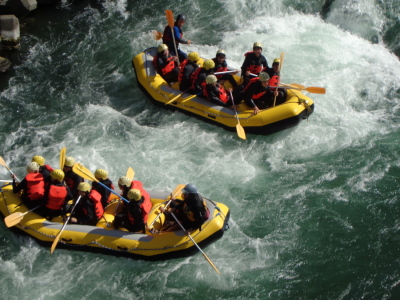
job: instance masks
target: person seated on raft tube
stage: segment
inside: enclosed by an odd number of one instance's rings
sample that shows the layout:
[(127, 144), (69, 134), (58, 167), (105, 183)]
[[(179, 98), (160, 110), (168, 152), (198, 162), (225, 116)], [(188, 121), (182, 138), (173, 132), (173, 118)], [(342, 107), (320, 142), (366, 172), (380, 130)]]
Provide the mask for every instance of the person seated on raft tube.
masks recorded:
[(65, 182), (66, 184), (70, 189), (75, 199), (76, 199), (78, 195), (78, 191), (77, 188), (79, 184), (79, 183), (84, 182), (84, 179), (80, 176), (74, 173), (72, 169), (75, 163), (75, 161), (73, 157), (66, 157), (65, 160), (64, 164), (63, 171), (65, 175)]
[(160, 74), (163, 79), (169, 84), (174, 83), (172, 82), (177, 82), (178, 78), (179, 70), (177, 63), (177, 56), (172, 56), (169, 51), (168, 46), (164, 44), (158, 45), (158, 54), (153, 58), (153, 63), (156, 68), (158, 74)]
[(112, 182), (108, 177), (108, 173), (106, 170), (102, 169), (96, 169), (94, 176), (99, 182), (93, 181), (92, 184), (92, 190), (94, 190), (101, 194), (101, 203), (104, 209), (109, 203), (109, 199), (111, 192), (111, 191), (106, 188), (102, 185), (100, 184), (103, 184), (109, 188), (110, 189), (114, 190), (114, 187)]
[(199, 54), (196, 52), (190, 52), (187, 59), (184, 60), (180, 65), (180, 71), (178, 76), (179, 88), (182, 91), (188, 91), (191, 87), (192, 84), (190, 78), (191, 74), (197, 69), (200, 67), (197, 63), (197, 62), (200, 58)]
[(266, 58), (261, 54), (262, 52), (262, 44), (259, 42), (255, 42), (253, 45), (253, 51), (245, 53), (245, 59), (243, 63), (241, 68), (243, 80), (243, 84), (245, 87), (250, 79), (255, 77), (251, 77), (250, 73), (253, 74), (258, 75), (262, 72), (269, 68), (268, 65)]
[[(236, 97), (232, 93), (233, 99), (231, 98), (230, 94), (225, 90), (224, 86), (217, 81), (217, 77), (214, 75), (208, 75), (206, 78), (206, 86), (204, 87), (203, 94), (212, 102), (218, 105), (226, 107), (233, 108), (233, 105), (238, 105), (241, 101), (241, 97)], [(229, 92), (231, 92), (233, 88), (229, 88)]]
[(280, 76), (279, 67), (280, 62), (280, 58), (277, 58), (273, 60), (272, 68), (267, 68), (265, 71), (269, 76), (271, 78), (274, 76)]
[(214, 72), (214, 70), (215, 64), (213, 60), (209, 59), (208, 59), (203, 62), (203, 66), (195, 70), (190, 77), (192, 85), (191, 86), (191, 90), (193, 94), (199, 95), (203, 93), (203, 90), (206, 84), (206, 77), (212, 73)]
[(127, 193), (127, 197), (129, 201), (122, 213), (116, 215), (115, 219), (113, 224), (115, 229), (126, 228), (131, 232), (138, 233), (145, 233), (145, 225), (147, 222), (148, 214), (151, 209), (151, 204), (147, 205), (144, 197), (139, 189), (130, 189)]
[(39, 172), (40, 173), (43, 175), (46, 188), (51, 182), (51, 177), (50, 175), (51, 173), (54, 169), (50, 166), (45, 164), (45, 159), (41, 156), (33, 156), (31, 161), (34, 162), (38, 163), (40, 165)]
[(276, 86), (277, 82), (277, 78), (274, 76), (271, 82), (269, 76), (266, 72), (261, 72), (259, 76), (251, 79), (248, 84), (245, 88), (243, 93), (244, 95), (243, 97), (246, 105), (254, 109), (254, 114), (256, 114), (262, 109), (274, 106), (274, 98), (276, 94), (276, 105), (280, 104), (286, 101), (286, 92), (284, 89), (280, 89), (279, 92), (274, 89), (272, 85), (270, 88), (269, 84)]
[(51, 172), (52, 181), (45, 193), (44, 199), (44, 203), (45, 203), (42, 215), (49, 220), (53, 218), (61, 215), (65, 215), (68, 201), (73, 199), (72, 193), (69, 187), (65, 185), (64, 179), (65, 175), (63, 171), (59, 169), (56, 169)]
[(167, 223), (174, 224), (164, 231), (175, 231), (181, 229), (180, 224), (175, 223), (175, 219), (170, 215), (170, 212), (173, 212), (176, 217), (181, 223), (185, 229), (186, 234), (190, 234), (190, 232), (198, 229), (201, 230), (201, 227), (205, 221), (209, 218), (209, 212), (206, 206), (202, 196), (198, 192), (197, 187), (193, 184), (189, 182), (182, 190), (182, 194), (183, 200), (177, 200), (173, 198), (169, 208), (167, 210), (160, 206), (160, 210), (166, 214)]
[[(213, 60), (215, 64), (214, 71), (215, 73), (220, 72), (224, 72), (228, 71), (228, 67), (227, 64), (225, 50), (221, 49), (217, 51), (216, 55), (217, 56), (211, 60)], [(232, 74), (233, 73), (227, 73), (225, 74), (216, 75), (216, 76), (219, 82), (223, 84), (223, 81), (228, 80), (234, 89), (238, 85)], [(238, 70), (233, 74), (237, 74), (239, 72)]]
[[(174, 24), (173, 31), (174, 33), (175, 45), (174, 47), (174, 41), (172, 35), (171, 29), (169, 25), (166, 26), (163, 33), (163, 38), (162, 36), (163, 43), (167, 45), (170, 51), (173, 56), (177, 56), (179, 57), (179, 61), (181, 62), (186, 59), (187, 59), (187, 55), (179, 49), (179, 44), (186, 44), (190, 45), (191, 44), (191, 40), (187, 40), (183, 39), (184, 35), (181, 28), (186, 22), (186, 17), (179, 13)], [(178, 55), (175, 51), (175, 47), (176, 46), (176, 50), (178, 53)]]
[(144, 198), (146, 207), (147, 206), (152, 206), (150, 196), (148, 192), (143, 188), (143, 185), (141, 181), (136, 180), (132, 180), (125, 176), (123, 176), (119, 178), (118, 182), (118, 186), (121, 191), (122, 191), (121, 196), (127, 200), (127, 196), (130, 189), (137, 189), (141, 191), (141, 194)]
[(101, 194), (95, 190), (91, 188), (89, 183), (85, 182), (81, 182), (78, 186), (78, 193), (81, 198), (73, 211), (71, 216), (70, 223), (73, 223), (85, 225), (91, 225), (95, 226), (99, 220), (103, 217), (104, 211), (101, 201)]
[(13, 173), (11, 176), (13, 180), (13, 193), (18, 193), (22, 191), (21, 199), (26, 206), (30, 209), (42, 205), (43, 199), (45, 195), (45, 185), (44, 176), (39, 171), (40, 167), (37, 162), (31, 162), (26, 165), (26, 170), (28, 174), (25, 177), (20, 183), (16, 184), (16, 177)]

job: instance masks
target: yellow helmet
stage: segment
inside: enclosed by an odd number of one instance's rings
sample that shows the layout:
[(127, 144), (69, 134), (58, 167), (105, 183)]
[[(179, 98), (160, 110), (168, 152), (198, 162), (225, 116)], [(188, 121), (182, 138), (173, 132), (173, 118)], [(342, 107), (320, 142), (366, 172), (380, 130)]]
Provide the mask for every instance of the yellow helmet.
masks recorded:
[(64, 166), (71, 167), (73, 167), (75, 163), (75, 161), (73, 157), (66, 157), (65, 160)]
[(41, 167), (42, 166), (45, 164), (45, 159), (41, 156), (33, 156), (32, 160), (30, 161), (38, 163)]
[(141, 199), (142, 195), (140, 190), (136, 189), (130, 189), (128, 192), (127, 196), (129, 200), (133, 200), (138, 201)]
[(89, 183), (85, 182), (81, 182), (81, 184), (80, 182), (77, 188), (79, 191), (86, 192), (90, 192), (91, 188)]
[(259, 75), (259, 80), (263, 82), (268, 81), (270, 78), (271, 77), (267, 74), (269, 73), (263, 72), (262, 71)]
[(203, 68), (206, 70), (209, 70), (215, 67), (215, 64), (213, 60), (212, 59), (209, 59), (205, 60), (203, 64)]
[(206, 78), (206, 83), (208, 84), (212, 84), (217, 82), (217, 77), (214, 75), (208, 75)]
[(255, 42), (253, 45), (253, 49), (256, 48), (261, 48), (262, 50), (263, 47), (261, 43), (259, 42)]
[(158, 51), (159, 53), (164, 51), (167, 50), (168, 50), (168, 46), (164, 44), (162, 44), (158, 46)]
[(59, 181), (63, 181), (64, 177), (64, 173), (63, 171), (59, 169), (56, 169), (51, 172), (51, 178), (52, 178)]
[(194, 62), (194, 63), (198, 61), (200, 58), (199, 54), (196, 52), (190, 52), (188, 55), (188, 59), (190, 62)]
[(275, 58), (273, 62), (273, 64), (279, 64), (280, 62), (280, 58)]
[(102, 169), (97, 169), (94, 174), (94, 176), (98, 179), (106, 180), (108, 177), (108, 172), (106, 170)]
[(217, 57), (220, 55), (226, 56), (225, 50), (221, 49), (217, 51), (216, 56)]
[(36, 162), (31, 162), (27, 164), (26, 169), (28, 173), (39, 171), (40, 165)]
[(119, 178), (118, 183), (119, 185), (127, 187), (130, 187), (132, 183), (132, 180), (125, 176), (123, 176)]

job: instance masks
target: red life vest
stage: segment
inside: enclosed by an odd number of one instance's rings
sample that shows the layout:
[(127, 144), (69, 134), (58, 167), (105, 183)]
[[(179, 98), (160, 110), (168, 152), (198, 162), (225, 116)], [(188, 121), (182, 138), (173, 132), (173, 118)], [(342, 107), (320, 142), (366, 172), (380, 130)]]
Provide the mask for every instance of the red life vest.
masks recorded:
[[(249, 65), (251, 66), (247, 66), (246, 71), (250, 71), (250, 73), (256, 74), (258, 75), (263, 69), (264, 68), (263, 65)], [(250, 54), (250, 53), (254, 53), (254, 51), (251, 51), (244, 54), (244, 56), (246, 56)]]
[[(174, 26), (172, 29), (169, 25), (166, 26), (164, 30), (162, 39), (164, 44), (173, 43), (173, 39), (172, 35), (174, 31), (174, 27), (176, 27), (177, 27), (180, 33), (179, 38), (182, 39), (183, 33), (181, 29), (174, 24)], [(175, 43), (178, 44), (178, 42)], [(175, 40), (176, 42), (176, 39)]]
[(27, 195), (28, 199), (33, 200), (38, 200), (44, 196), (45, 192), (45, 188), (44, 178), (42, 174), (40, 173), (30, 173), (32, 174), (27, 174), (25, 178), (27, 182)]
[(46, 204), (46, 207), (53, 210), (61, 210), (63, 206), (65, 199), (67, 195), (67, 190), (65, 186), (62, 186), (50, 185), (50, 187), (48, 195), (48, 200)]
[[(191, 87), (192, 89), (196, 89), (195, 84), (199, 75), (200, 71), (204, 69), (202, 67), (198, 67), (190, 76), (190, 80), (192, 84)], [(206, 81), (204, 80), (205, 81), (201, 82), (200, 86), (203, 90), (206, 85)]]
[(275, 91), (277, 86), (279, 85), (279, 83), (280, 79), (278, 75), (275, 75), (271, 77), (268, 82), (268, 86), (270, 87), (271, 91)]
[[(102, 217), (104, 213), (104, 209), (101, 203), (101, 198), (102, 198), (101, 194), (97, 191), (92, 189), (89, 194), (88, 199), (93, 202), (95, 207), (94, 208), (97, 220), (98, 220)], [(87, 215), (87, 211), (84, 207), (83, 210), (86, 216)]]
[[(222, 102), (227, 103), (229, 99), (228, 93), (227, 92), (223, 86), (224, 85), (218, 84), (217, 85), (217, 86), (219, 94), (219, 98)], [(207, 84), (203, 89), (203, 94), (208, 98)]]
[(43, 165), (43, 167), (49, 171), (50, 173), (54, 170), (51, 166), (47, 165)]
[(181, 83), (183, 79), (184, 69), (186, 65), (189, 61), (190, 60), (187, 59), (183, 60), (180, 64), (180, 69), (178, 77), (178, 82)]
[[(248, 90), (249, 87), (256, 82), (259, 81), (259, 77), (255, 77), (255, 78), (250, 79), (248, 83), (244, 89), (244, 91)], [(254, 94), (251, 98), (254, 100), (261, 98), (267, 91), (265, 91), (267, 90), (263, 91), (257, 94)]]
[[(228, 69), (227, 65), (223, 67), (221, 67), (215, 68), (214, 72), (216, 73), (219, 72), (223, 72), (228, 71)], [(219, 63), (217, 58), (213, 58), (213, 60), (215, 64), (215, 66), (217, 66), (221, 63)], [(221, 75), (214, 75), (218, 78), (216, 79), (221, 79), (224, 74), (219, 74)]]
[(161, 67), (157, 66), (157, 60), (159, 56), (158, 53), (153, 59), (153, 64), (157, 70), (160, 70), (162, 75), (165, 75), (172, 71), (175, 67), (175, 61), (174, 61), (172, 56), (166, 59), (170, 62), (163, 68), (159, 68)]
[(132, 189), (136, 189), (140, 190), (143, 197), (144, 197), (144, 201), (141, 205), (142, 209), (142, 213), (144, 211), (146, 211), (146, 215), (144, 218), (145, 223), (147, 220), (147, 215), (149, 211), (150, 211), (152, 206), (151, 199), (149, 194), (143, 187), (143, 183), (137, 180), (133, 180), (130, 188)]

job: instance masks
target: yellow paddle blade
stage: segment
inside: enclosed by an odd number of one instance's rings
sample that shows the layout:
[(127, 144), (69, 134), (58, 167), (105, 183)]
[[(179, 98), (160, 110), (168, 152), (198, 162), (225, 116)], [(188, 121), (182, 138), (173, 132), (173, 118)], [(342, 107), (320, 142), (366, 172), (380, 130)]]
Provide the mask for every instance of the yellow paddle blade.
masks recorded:
[(66, 147), (64, 147), (60, 150), (60, 154), (59, 161), (60, 168), (62, 171), (64, 166), (66, 155)]
[(94, 181), (98, 182), (98, 181), (90, 170), (89, 170), (81, 164), (79, 163), (75, 163), (73, 167), (73, 172), (78, 175), (85, 179), (90, 181)]
[(282, 68), (284, 60), (284, 54), (286, 53), (282, 52), (280, 55), (279, 71), (280, 72)]
[(126, 173), (126, 177), (127, 177), (131, 180), (133, 180), (135, 174), (134, 170), (130, 167), (129, 166)]
[(244, 129), (241, 125), (241, 124), (238, 123), (236, 126), (237, 133), (240, 138), (246, 140), (246, 135)]
[(171, 30), (174, 26), (174, 19), (173, 14), (171, 10), (166, 10), (165, 13), (166, 11), (166, 16), (168, 24), (171, 28)]
[(305, 90), (311, 93), (321, 94), (325, 94), (326, 93), (326, 89), (321, 87), (308, 87), (306, 88), (305, 89)]
[(0, 156), (0, 164), (7, 168), (7, 166), (3, 158)]
[(170, 104), (180, 97), (181, 96), (182, 96), (184, 92), (181, 92), (183, 93), (179, 94), (167, 102), (166, 101), (165, 105), (169, 105)]
[(11, 227), (19, 223), (23, 218), (25, 214), (26, 213), (17, 212), (5, 217), (4, 221), (7, 227)]
[(61, 232), (62, 234), (61, 230), (58, 235), (56, 237), (52, 245), (50, 250), (50, 254), (52, 254), (54, 251), (56, 247), (61, 236)]

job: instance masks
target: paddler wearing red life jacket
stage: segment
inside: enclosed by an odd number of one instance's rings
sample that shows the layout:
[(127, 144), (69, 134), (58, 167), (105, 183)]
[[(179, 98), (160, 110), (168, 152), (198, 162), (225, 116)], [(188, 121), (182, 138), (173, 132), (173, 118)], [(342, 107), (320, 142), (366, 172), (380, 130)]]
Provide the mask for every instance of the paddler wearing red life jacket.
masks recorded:
[[(204, 87), (203, 94), (212, 102), (218, 105), (226, 107), (232, 107), (233, 105), (237, 105), (241, 102), (240, 98), (233, 95), (234, 97), (234, 102), (232, 102), (232, 99), (230, 95), (229, 91), (226, 91), (223, 85), (219, 83), (218, 82), (217, 77), (214, 75), (208, 75), (206, 78), (206, 86)], [(232, 90), (230, 87), (230, 91)]]
[(95, 226), (102, 217), (104, 213), (104, 209), (101, 203), (101, 194), (97, 191), (91, 188), (89, 183), (85, 182), (81, 182), (78, 186), (78, 195), (81, 197), (73, 212), (71, 217), (70, 222), (85, 225), (91, 225)]
[(147, 202), (141, 191), (138, 189), (128, 189), (127, 196), (129, 203), (125, 205), (124, 211), (116, 216), (114, 222), (114, 229), (125, 228), (131, 232), (138, 233), (145, 233), (145, 226), (147, 221), (148, 215), (151, 209), (151, 202)]
[(170, 84), (170, 83), (177, 82), (178, 80), (179, 69), (177, 64), (177, 60), (178, 60), (177, 56), (173, 56), (171, 55), (167, 45), (162, 44), (158, 46), (158, 51), (157, 55), (153, 58), (153, 63), (156, 68), (158, 74), (160, 74), (165, 81)]
[(66, 157), (65, 159), (63, 171), (65, 175), (65, 176), (64, 180), (66, 184), (70, 189), (75, 199), (76, 199), (78, 195), (78, 191), (77, 188), (79, 184), (80, 183), (84, 181), (84, 179), (80, 176), (74, 173), (72, 169), (75, 163), (75, 159), (72, 157)]
[(208, 59), (203, 62), (203, 66), (195, 70), (190, 77), (190, 79), (192, 83), (191, 90), (192, 90), (194, 94), (198, 94), (198, 95), (203, 93), (203, 90), (206, 84), (206, 77), (214, 72), (214, 70), (215, 64), (213, 60), (209, 59)]
[[(100, 182), (93, 181), (92, 184), (92, 190), (96, 190), (101, 196), (101, 202), (104, 208), (109, 204), (109, 198), (111, 193), (110, 189), (115, 190), (112, 182), (108, 177), (108, 173), (106, 170), (102, 169), (96, 169), (95, 173), (94, 174), (95, 178)], [(103, 185), (107, 186), (109, 189), (106, 188)]]
[(253, 45), (253, 51), (245, 53), (245, 59), (243, 63), (241, 68), (243, 80), (245, 81), (243, 83), (245, 87), (250, 79), (250, 78), (254, 78), (249, 73), (257, 75), (269, 68), (268, 65), (266, 58), (262, 55), (262, 44), (259, 42), (255, 42)]
[[(226, 55), (225, 50), (221, 49), (216, 52), (216, 57), (211, 60), (213, 60), (215, 64), (214, 71), (215, 73), (228, 71), (228, 67), (226, 59)], [(236, 72), (217, 75), (216, 76), (218, 80), (219, 81), (223, 80), (228, 80), (231, 84), (234, 89), (237, 85), (238, 85), (232, 74), (235, 74), (239, 72), (237, 69)]]
[(37, 162), (29, 162), (26, 167), (27, 175), (20, 183), (16, 184), (16, 178), (14, 174), (11, 175), (13, 182), (13, 193), (18, 193), (23, 191), (21, 198), (25, 205), (30, 209), (42, 205), (45, 194), (45, 184), (43, 175), (39, 171), (40, 167)]
[(178, 76), (179, 88), (182, 91), (186, 91), (190, 92), (189, 90), (191, 87), (191, 82), (190, 77), (193, 72), (200, 67), (197, 63), (197, 62), (200, 58), (199, 54), (196, 52), (190, 52), (188, 56), (188, 58), (181, 62), (180, 67), (180, 71)]
[(42, 174), (44, 178), (45, 184), (47, 186), (50, 184), (51, 180), (50, 174), (54, 169), (50, 166), (46, 164), (45, 163), (45, 159), (41, 156), (33, 156), (31, 161), (33, 162), (37, 162), (40, 165), (39, 172), (40, 173)]
[(59, 169), (56, 169), (51, 172), (51, 177), (52, 181), (45, 193), (45, 205), (43, 213), (43, 216), (50, 220), (54, 217), (65, 215), (68, 201), (73, 199), (72, 193), (69, 187), (65, 185), (64, 179), (65, 175), (63, 171)]
[(186, 44), (190, 45), (192, 40), (188, 40), (184, 39), (184, 35), (182, 31), (182, 27), (186, 22), (186, 17), (179, 13), (175, 21), (173, 29), (174, 33), (174, 37), (177, 51), (178, 51), (178, 56), (175, 52), (175, 50), (174, 41), (172, 35), (171, 28), (168, 24), (164, 30), (162, 40), (163, 38), (163, 43), (167, 45), (172, 55), (177, 56), (179, 57), (179, 61), (181, 62), (186, 59), (187, 59), (187, 55), (179, 49), (179, 44)]

